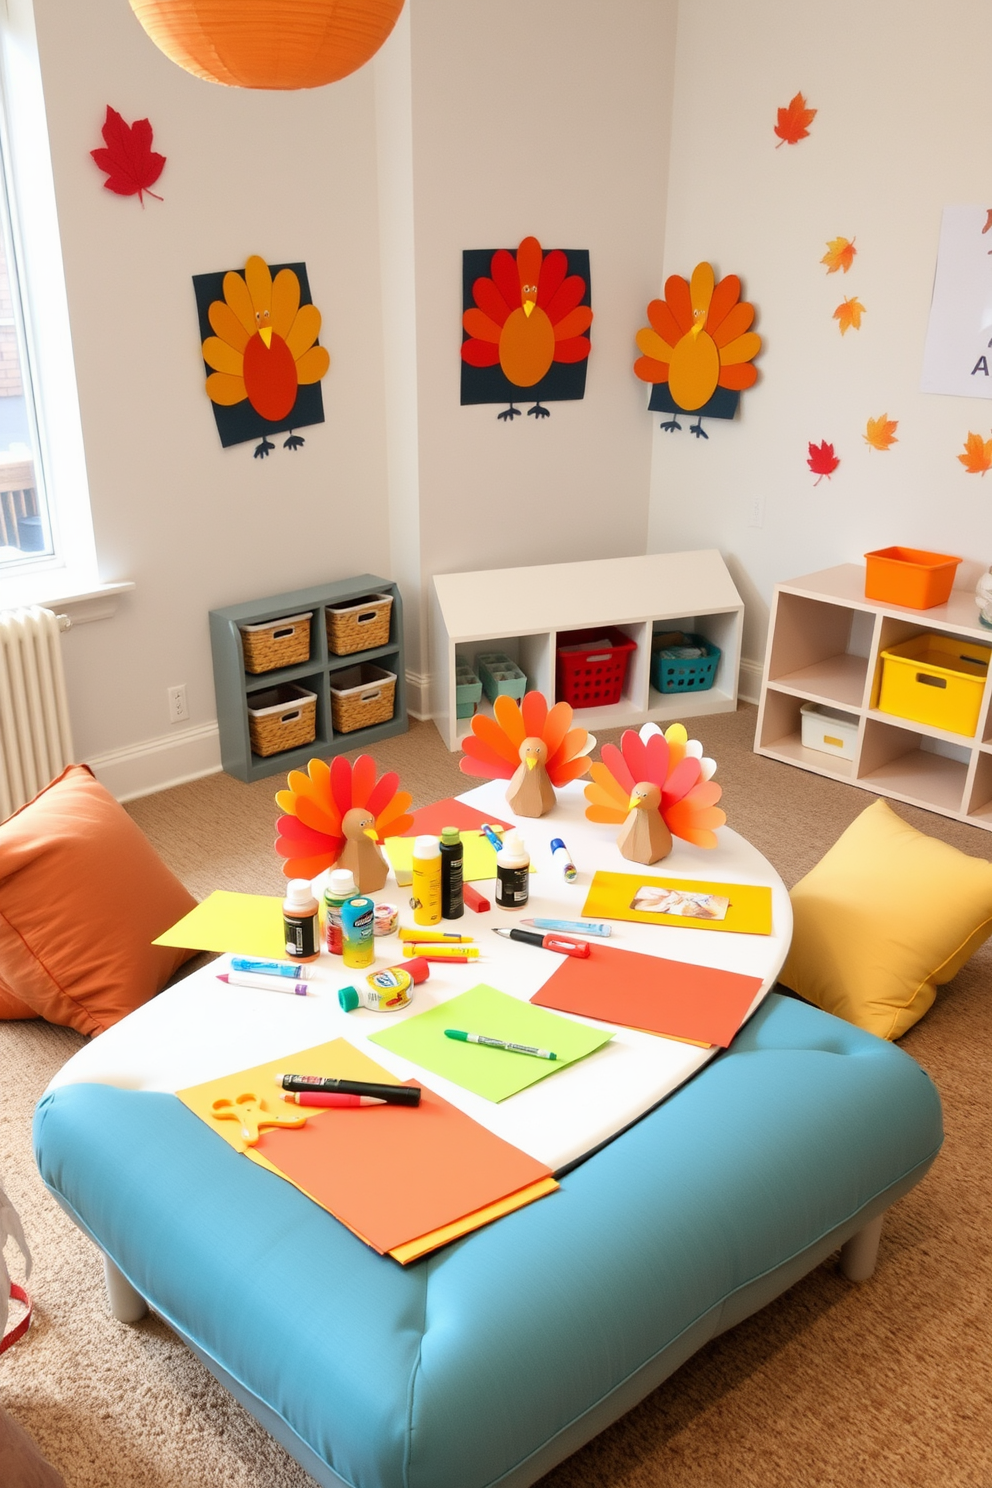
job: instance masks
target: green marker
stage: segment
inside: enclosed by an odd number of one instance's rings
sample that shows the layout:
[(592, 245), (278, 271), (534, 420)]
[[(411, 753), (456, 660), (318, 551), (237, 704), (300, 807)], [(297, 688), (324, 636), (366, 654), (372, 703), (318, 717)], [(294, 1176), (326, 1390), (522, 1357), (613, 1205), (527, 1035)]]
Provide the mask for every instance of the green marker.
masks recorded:
[(446, 1037), (458, 1041), (472, 1043), (554, 1061), (558, 1056), (553, 1052), (502, 1040), (479, 1034), (450, 1029), (443, 1030)]

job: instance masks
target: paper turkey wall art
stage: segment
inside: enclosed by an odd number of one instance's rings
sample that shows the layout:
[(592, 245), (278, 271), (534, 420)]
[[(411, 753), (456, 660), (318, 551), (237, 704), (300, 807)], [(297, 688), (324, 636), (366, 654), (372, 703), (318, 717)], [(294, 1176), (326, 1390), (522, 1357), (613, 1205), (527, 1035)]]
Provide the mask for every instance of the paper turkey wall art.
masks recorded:
[(642, 354), (633, 365), (637, 377), (653, 386), (647, 408), (673, 415), (659, 426), (666, 431), (680, 431), (679, 413), (697, 416), (689, 431), (698, 437), (709, 438), (702, 426), (702, 418), (732, 419), (738, 408), (741, 392), (753, 386), (758, 376), (753, 361), (761, 349), (761, 338), (750, 329), (756, 312), (753, 305), (741, 299), (741, 280), (733, 273), (717, 282), (710, 263), (700, 262), (688, 282), (677, 274), (667, 278), (664, 298), (650, 302), (647, 311), (650, 324), (637, 332), (636, 341)]
[(295, 430), (325, 421), (320, 382), (330, 366), (329, 352), (317, 342), (322, 316), (312, 301), (305, 263), (267, 265), (261, 257), (252, 255), (243, 269), (193, 276), (208, 394), (223, 447), (258, 439), (254, 458), (264, 458), (276, 447), (268, 436), (288, 433), (282, 447), (292, 451), (306, 442)]
[(587, 360), (591, 349), (588, 333), (592, 320), (588, 250), (544, 250), (536, 237), (525, 237), (516, 250), (466, 250), (463, 254), (463, 342), (461, 350), (461, 404), (505, 403), (509, 405), (496, 417), (509, 423), (522, 412), (514, 404), (522, 399), (534, 400), (527, 414), (541, 420), (551, 414), (543, 403), (584, 398)]

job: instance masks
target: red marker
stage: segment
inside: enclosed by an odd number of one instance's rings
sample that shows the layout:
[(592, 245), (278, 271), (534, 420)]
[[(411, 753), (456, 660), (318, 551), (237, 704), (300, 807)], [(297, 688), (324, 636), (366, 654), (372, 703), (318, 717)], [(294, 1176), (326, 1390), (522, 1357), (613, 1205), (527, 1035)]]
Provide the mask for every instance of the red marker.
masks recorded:
[(494, 928), (494, 933), (502, 937), (548, 949), (566, 955), (585, 958), (590, 955), (590, 946), (588, 942), (579, 940), (553, 932), (543, 933), (526, 931), (514, 928)]
[(353, 1108), (379, 1105), (388, 1103), (380, 1098), (350, 1094), (325, 1092), (284, 1092), (282, 1099), (304, 1106), (327, 1108)]

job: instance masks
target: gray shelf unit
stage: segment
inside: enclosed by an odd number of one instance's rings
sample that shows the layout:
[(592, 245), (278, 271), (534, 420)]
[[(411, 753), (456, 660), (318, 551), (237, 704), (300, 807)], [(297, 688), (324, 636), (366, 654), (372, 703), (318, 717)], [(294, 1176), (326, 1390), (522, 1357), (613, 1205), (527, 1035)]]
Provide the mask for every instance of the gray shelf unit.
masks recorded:
[[(365, 746), (408, 730), (401, 597), (396, 583), (374, 575), (364, 575), (211, 611), (209, 617), (222, 766), (227, 773), (248, 783), (306, 765), (311, 758), (330, 756)], [(265, 757), (254, 754), (250, 744), (247, 708), (249, 696), (287, 682), (298, 682), (317, 695), (315, 739), (307, 744)], [(363, 662), (373, 662), (396, 674), (394, 715), (389, 721), (347, 733), (334, 733), (331, 717), (330, 682), (335, 673)], [(245, 671), (240, 626), (259, 623), (312, 610), (310, 659), (258, 675)], [(377, 593), (392, 594), (389, 643), (341, 657), (328, 652), (324, 607)]]

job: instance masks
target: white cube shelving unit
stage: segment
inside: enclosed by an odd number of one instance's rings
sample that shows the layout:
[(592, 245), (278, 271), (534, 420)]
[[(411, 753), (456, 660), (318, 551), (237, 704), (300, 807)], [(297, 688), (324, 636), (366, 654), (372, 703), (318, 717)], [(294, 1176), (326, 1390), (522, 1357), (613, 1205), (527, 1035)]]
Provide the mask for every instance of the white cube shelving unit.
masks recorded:
[[(559, 633), (614, 625), (634, 641), (621, 700), (612, 706), (578, 709), (575, 721), (592, 731), (736, 709), (743, 605), (720, 553), (714, 549), (434, 576), (432, 603), (431, 711), (439, 732), (450, 750), (458, 749), (472, 722), (455, 716), (455, 669), (460, 662), (473, 666), (476, 652), (497, 649), (506, 652), (526, 674), (529, 686), (554, 701), (557, 638)], [(712, 689), (662, 695), (650, 682), (651, 636), (655, 629), (699, 632), (720, 649), (721, 657)], [(485, 697), (480, 708), (490, 711)]]
[[(985, 681), (976, 732), (967, 736), (880, 711), (878, 707), (882, 665), (880, 651), (927, 632), (990, 646), (992, 633), (980, 625), (972, 588), (954, 588), (947, 603), (923, 611), (866, 599), (864, 565), (845, 564), (775, 586), (755, 742), (756, 753), (992, 831), (992, 668)], [(842, 758), (802, 745), (800, 708), (809, 701), (826, 704), (847, 714), (858, 730), (853, 758)]]

